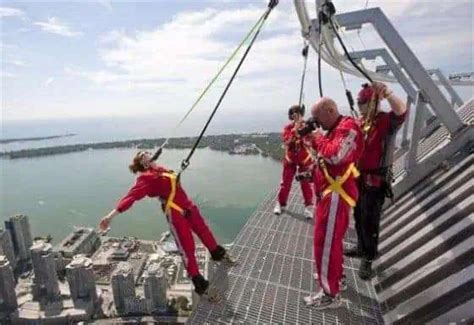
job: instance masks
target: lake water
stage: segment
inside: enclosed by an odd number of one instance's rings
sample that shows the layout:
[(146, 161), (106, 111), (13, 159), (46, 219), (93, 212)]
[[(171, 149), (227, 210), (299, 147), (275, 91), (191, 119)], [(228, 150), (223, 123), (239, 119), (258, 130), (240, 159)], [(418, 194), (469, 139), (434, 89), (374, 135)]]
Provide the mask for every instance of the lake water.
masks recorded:
[[(0, 159), (1, 168), (0, 191), (0, 219), (5, 221), (10, 215), (21, 213), (29, 216), (34, 236), (52, 234), (55, 243), (59, 241), (72, 230), (73, 225), (96, 227), (99, 219), (113, 208), (118, 200), (134, 182), (134, 175), (128, 172), (127, 165), (136, 151), (133, 149), (118, 149), (114, 150), (99, 150), (30, 159), (10, 160)], [(201, 149), (196, 151), (190, 166), (183, 176), (182, 181), (184, 187), (201, 209), (209, 224), (221, 242), (225, 243), (233, 240), (250, 215), (266, 196), (280, 183), (281, 165), (270, 159), (257, 156), (234, 156), (208, 149)], [(159, 239), (160, 234), (169, 229), (156, 199), (147, 198), (137, 203), (129, 211), (115, 218), (110, 236), (134, 236), (145, 239)], [(166, 150), (160, 159), (160, 163), (176, 170), (188, 151), (182, 150)]]

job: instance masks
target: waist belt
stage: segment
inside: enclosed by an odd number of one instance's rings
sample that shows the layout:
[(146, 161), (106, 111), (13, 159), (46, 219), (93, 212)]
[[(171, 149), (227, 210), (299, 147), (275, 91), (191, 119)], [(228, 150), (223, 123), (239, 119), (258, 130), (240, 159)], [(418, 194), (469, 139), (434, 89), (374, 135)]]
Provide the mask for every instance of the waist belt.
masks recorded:
[[(302, 148), (306, 151), (307, 155), (307, 157), (303, 160), (302, 164), (304, 165), (312, 159), (312, 156), (310, 152), (306, 146), (302, 145)], [(288, 163), (292, 163), (292, 161), (289, 156), (289, 151), (287, 148), (285, 158), (286, 159)]]
[(344, 199), (349, 206), (354, 207), (356, 203), (355, 199), (350, 196), (344, 189), (342, 186), (349, 178), (352, 175), (357, 178), (360, 174), (356, 167), (354, 163), (350, 164), (342, 176), (343, 177), (338, 177), (337, 176), (335, 180), (328, 172), (326, 164), (321, 158), (319, 164), (327, 181), (328, 181), (329, 185), (322, 193), (323, 197), (332, 192), (336, 192)]
[(176, 193), (177, 183), (177, 175), (173, 173), (162, 173), (161, 176), (165, 177), (170, 179), (171, 189), (171, 191), (165, 203), (164, 210), (165, 214), (169, 215), (171, 209), (173, 209), (177, 211), (182, 214), (184, 214), (184, 209), (174, 202), (175, 197)]

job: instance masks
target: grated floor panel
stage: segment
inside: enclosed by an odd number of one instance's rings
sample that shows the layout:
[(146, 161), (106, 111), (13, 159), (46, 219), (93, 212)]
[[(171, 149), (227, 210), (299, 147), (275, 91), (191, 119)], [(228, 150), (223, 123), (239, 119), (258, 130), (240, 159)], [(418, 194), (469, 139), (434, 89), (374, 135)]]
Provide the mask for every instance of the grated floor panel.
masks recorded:
[[(359, 261), (354, 259), (345, 259), (345, 271), (347, 278), (348, 290), (342, 293), (343, 307), (322, 312), (306, 306), (303, 301), (304, 297), (319, 290), (317, 283), (313, 278), (313, 222), (305, 219), (303, 215), (304, 207), (299, 189), (294, 186), (288, 205), (288, 211), (279, 216), (274, 215), (272, 211), (275, 203), (276, 193), (272, 193), (253, 214), (237, 236), (231, 252), (239, 260), (239, 265), (227, 270), (218, 266), (210, 283), (224, 295), (224, 300), (218, 304), (212, 304), (202, 299), (189, 321), (193, 324), (203, 323), (216, 324), (220, 323), (253, 324), (270, 323), (291, 324), (383, 324), (381, 309), (375, 297), (375, 291), (372, 283), (360, 281), (357, 276)], [(346, 235), (346, 244), (356, 241), (354, 229), (349, 229)]]

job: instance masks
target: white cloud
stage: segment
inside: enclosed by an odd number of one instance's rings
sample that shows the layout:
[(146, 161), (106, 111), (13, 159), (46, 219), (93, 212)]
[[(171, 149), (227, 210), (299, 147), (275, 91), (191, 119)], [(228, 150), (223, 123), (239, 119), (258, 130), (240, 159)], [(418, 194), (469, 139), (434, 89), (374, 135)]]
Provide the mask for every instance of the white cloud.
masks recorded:
[(112, 9), (111, 0), (97, 0), (97, 1), (100, 5), (105, 7), (110, 10)]
[[(181, 12), (153, 28), (132, 31), (118, 27), (97, 37), (96, 45), (99, 62), (91, 66), (67, 63), (60, 80), (63, 91), (48, 95), (46, 105), (41, 98), (25, 99), (22, 105), (8, 102), (10, 107), (22, 106), (21, 114), (30, 117), (88, 116), (103, 115), (174, 114), (178, 117), (195, 99), (264, 10), (266, 1), (242, 3), (239, 9), (221, 9), (220, 1), (205, 2), (211, 7), (215, 2), (217, 7), (191, 12)], [(302, 39), (299, 23), (291, 1), (280, 1), (279, 5), (270, 16), (225, 100), (220, 115), (255, 114), (263, 110), (270, 114), (281, 114), (298, 99), (299, 84), (303, 60), (301, 56)], [(471, 23), (461, 25), (467, 10), (452, 11), (454, 4), (445, 2), (440, 6), (433, 6), (432, 1), (396, 0), (370, 0), (369, 7), (380, 6), (400, 33), (427, 67), (434, 67), (444, 64), (451, 67), (464, 60), (465, 45), (472, 39)], [(323, 63), (323, 85), (325, 95), (333, 97), (343, 108), (347, 106), (343, 88), (336, 70)], [(238, 56), (202, 103), (195, 116), (197, 120), (202, 117), (211, 109), (230, 76), (238, 61)], [(305, 96), (308, 105), (317, 98), (317, 83), (316, 54), (312, 51), (309, 56)], [(44, 23), (50, 27), (46, 31), (68, 36), (79, 36), (70, 28), (53, 17)], [(367, 47), (373, 48), (381, 46), (380, 37), (365, 25), (361, 35)], [(336, 1), (338, 12), (363, 9), (366, 0)], [(54, 71), (47, 71), (36, 83), (46, 87), (55, 85), (59, 78)], [(355, 32), (347, 32), (345, 36), (349, 44), (359, 51), (362, 47)], [(361, 79), (347, 75), (349, 87), (355, 94), (360, 86)], [(314, 16), (314, 0), (307, 0), (309, 13)], [(449, 10), (450, 15), (443, 14), (441, 10)], [(466, 64), (472, 62), (472, 53)], [(466, 6), (466, 0), (458, 0)]]
[(7, 78), (15, 78), (19, 76), (18, 74), (5, 71), (0, 71), (0, 79)]
[[(183, 12), (173, 17), (171, 21), (149, 31), (139, 31), (132, 35), (117, 30), (109, 32), (98, 38), (101, 46), (99, 53), (106, 69), (94, 71), (71, 69), (65, 71), (70, 75), (81, 76), (103, 86), (121, 89), (120, 84), (124, 84), (126, 89), (149, 89), (150, 85), (163, 87), (172, 80), (181, 82), (180, 86), (190, 89), (200, 88), (208, 81), (234, 49), (240, 40), (262, 13), (262, 8), (250, 6), (239, 10), (226, 10), (208, 9), (198, 12)], [(290, 16), (288, 12), (275, 10), (273, 19), (270, 19), (241, 71), (240, 77), (248, 76), (259, 79), (258, 75), (267, 72), (276, 73), (296, 67), (293, 59), (298, 58), (301, 41), (298, 31), (288, 26), (297, 23), (295, 16)], [(232, 41), (228, 40), (226, 33), (232, 32)], [(278, 27), (279, 33), (275, 33), (274, 27)], [(238, 58), (231, 65), (236, 63)]]
[(45, 81), (44, 86), (47, 87), (48, 87), (54, 82), (55, 78), (54, 77), (50, 77)]
[(0, 18), (9, 17), (24, 17), (24, 12), (21, 10), (15, 8), (5, 7), (0, 7)]
[(19, 48), (15, 45), (3, 43), (0, 39), (0, 49), (5, 50), (9, 50), (16, 49)]
[[(121, 93), (142, 94), (152, 102), (170, 103), (173, 108), (188, 106), (205, 86), (234, 49), (238, 42), (263, 12), (264, 8), (252, 4), (237, 10), (208, 8), (197, 12), (182, 12), (176, 15), (168, 22), (149, 30), (130, 32), (115, 29), (98, 37), (98, 53), (104, 67), (96, 70), (75, 67), (65, 69), (66, 75), (88, 80), (102, 90), (113, 90)], [(293, 104), (298, 95), (302, 61), (301, 53), (302, 41), (299, 23), (292, 2), (281, 3), (272, 14), (249, 55), (225, 101), (227, 107), (233, 109), (259, 106), (268, 110)], [(400, 2), (390, 1), (370, 1), (369, 6), (381, 6), (397, 27), (410, 26), (420, 33), (420, 18), (412, 17), (408, 22), (406, 12), (416, 4), (414, 0)], [(323, 84), (326, 93), (332, 96), (345, 108), (346, 103), (338, 72), (324, 64)], [(435, 52), (432, 57), (446, 57), (454, 49), (436, 48), (440, 44), (431, 39), (439, 34), (427, 31), (429, 44), (420, 43), (421, 36), (409, 39), (418, 55), (418, 50)], [(312, 51), (308, 65), (306, 99), (310, 102), (317, 98), (317, 71), (315, 67), (316, 56)], [(223, 88), (238, 60), (239, 55), (213, 89), (214, 94), (208, 96), (210, 106)], [(365, 41), (368, 48), (381, 45), (378, 35), (366, 31), (364, 27)], [(342, 2), (338, 12), (363, 8), (366, 0), (357, 2)], [(362, 49), (361, 45), (354, 32), (348, 32), (345, 36), (356, 51)], [(356, 92), (362, 79), (346, 76), (351, 87)], [(435, 14), (431, 8), (430, 15), (422, 21), (433, 21)], [(314, 12), (314, 2), (310, 1), (307, 6), (310, 13)], [(417, 3), (425, 8), (429, 4)]]
[(16, 60), (12, 60), (8, 61), (9, 60), (4, 61), (5, 64), (13, 65), (19, 67), (25, 67), (29, 66), (25, 62), (21, 60), (15, 59)]
[(68, 25), (60, 21), (58, 18), (54, 17), (50, 17), (47, 21), (39, 22), (35, 22), (34, 25), (39, 26), (43, 31), (63, 36), (68, 37), (72, 37), (81, 36), (82, 34), (83, 33), (77, 31), (73, 31)]

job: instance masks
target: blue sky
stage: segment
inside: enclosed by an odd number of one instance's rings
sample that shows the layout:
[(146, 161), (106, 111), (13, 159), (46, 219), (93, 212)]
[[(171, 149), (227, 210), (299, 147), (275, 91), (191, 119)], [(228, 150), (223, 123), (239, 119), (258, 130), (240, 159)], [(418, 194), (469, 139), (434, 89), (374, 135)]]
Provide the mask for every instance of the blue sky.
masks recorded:
[[(0, 6), (2, 66), (2, 120), (40, 119), (143, 115), (155, 114), (175, 120), (187, 109), (233, 48), (265, 9), (266, 1), (182, 1), (162, 0), (143, 2), (99, 1), (3, 2)], [(223, 105), (228, 114), (252, 114), (256, 109), (267, 112), (277, 111), (282, 113), (297, 100), (299, 81), (302, 64), (300, 53), (302, 43), (299, 25), (291, 1), (283, 0), (272, 15)], [(442, 0), (419, 1), (411, 0), (371, 0), (368, 6), (380, 6), (391, 20), (427, 68), (438, 67), (447, 73), (473, 70), (473, 3), (469, 0), (446, 1)], [(324, 85), (327, 94), (346, 104), (337, 71), (324, 66)], [(306, 96), (308, 104), (317, 98), (316, 58), (313, 52), (310, 58)], [(208, 113), (224, 85), (225, 77), (199, 107), (198, 115)], [(367, 0), (340, 1), (334, 1), (340, 11), (363, 9)], [(372, 47), (379, 42), (372, 30), (362, 30), (363, 43)], [(363, 45), (355, 33), (347, 33), (347, 40), (354, 49), (362, 49)], [(350, 85), (356, 92), (362, 80), (349, 77)], [(464, 97), (472, 96), (473, 87), (461, 90)], [(313, 1), (308, 1), (308, 7), (313, 8)]]

